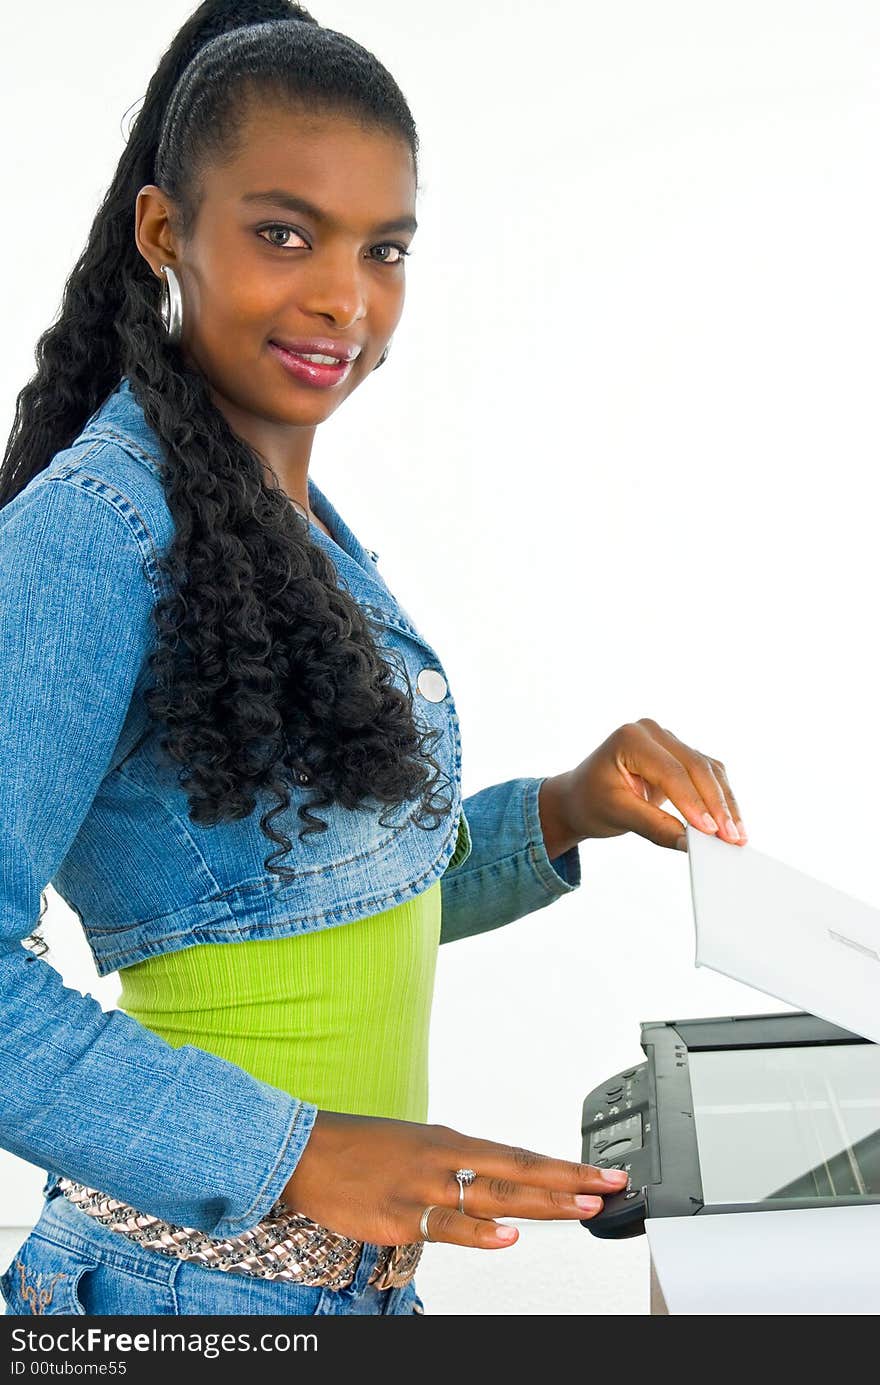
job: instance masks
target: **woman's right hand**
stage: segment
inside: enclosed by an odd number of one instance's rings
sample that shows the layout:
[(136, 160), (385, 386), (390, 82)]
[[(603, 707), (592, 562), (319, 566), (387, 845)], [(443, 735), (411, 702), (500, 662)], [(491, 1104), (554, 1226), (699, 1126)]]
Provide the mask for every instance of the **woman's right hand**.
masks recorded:
[[(603, 1207), (602, 1194), (618, 1193), (628, 1180), (625, 1173), (545, 1156), (525, 1149), (467, 1136), (445, 1126), (319, 1110), (306, 1146), (281, 1198), (289, 1207), (332, 1230), (356, 1239), (383, 1245), (405, 1244), (423, 1239), (419, 1221), (427, 1205), (435, 1204), (427, 1224), (431, 1240), (484, 1249), (502, 1248), (518, 1239), (516, 1228), (500, 1224), (493, 1219), (502, 1216), (547, 1220), (591, 1218)], [(459, 1168), (474, 1169), (477, 1178), (464, 1190), (464, 1214), (458, 1211), (459, 1187), (454, 1175)]]

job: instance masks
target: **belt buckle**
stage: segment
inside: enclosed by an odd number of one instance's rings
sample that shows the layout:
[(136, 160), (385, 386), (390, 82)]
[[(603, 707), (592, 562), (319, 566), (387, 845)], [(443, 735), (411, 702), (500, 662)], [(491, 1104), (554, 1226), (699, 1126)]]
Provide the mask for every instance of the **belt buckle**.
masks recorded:
[(368, 1283), (379, 1289), (402, 1287), (413, 1277), (422, 1252), (424, 1243), (419, 1241), (402, 1245), (381, 1247), (375, 1268)]

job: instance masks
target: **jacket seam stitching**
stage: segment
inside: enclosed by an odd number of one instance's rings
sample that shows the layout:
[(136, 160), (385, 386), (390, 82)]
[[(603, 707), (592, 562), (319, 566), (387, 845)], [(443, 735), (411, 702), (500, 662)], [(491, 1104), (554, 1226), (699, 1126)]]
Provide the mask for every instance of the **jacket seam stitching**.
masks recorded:
[[(164, 815), (173, 822), (174, 829), (184, 834), (186, 842), (195, 854), (199, 866), (206, 872), (215, 887), (219, 883), (204, 853), (188, 828), (186, 822), (158, 792), (146, 786), (120, 766), (115, 770), (119, 777), (145, 800), (158, 806), (160, 816)], [(129, 923), (113, 928), (103, 929), (90, 924), (90, 933), (103, 936), (129, 931), (132, 926), (142, 927), (179, 913), (179, 906), (162, 914), (152, 915), (134, 924)], [(221, 894), (203, 898), (195, 903), (223, 903)], [(150, 734), (154, 728), (150, 727), (144, 735)]]
[[(100, 965), (116, 971), (121, 967), (134, 964), (127, 961), (130, 950), (118, 948), (101, 953)], [(165, 944), (181, 937), (192, 937), (198, 925), (191, 924), (177, 933), (164, 933), (161, 937), (142, 940), (142, 942)], [(358, 920), (338, 920), (328, 923), (328, 912), (324, 910), (302, 918), (298, 918), (298, 922), (306, 924), (323, 920), (326, 927), (341, 926), (346, 922)], [(373, 901), (368, 908), (368, 913), (357, 917), (368, 917), (373, 913), (379, 911), (389, 903), (400, 890), (395, 890)], [(250, 927), (262, 925), (266, 920), (256, 919), (237, 926), (227, 923), (223, 925), (229, 932), (239, 934)], [(433, 865), (408, 886), (403, 886), (403, 890), (411, 889), (427, 878), (436, 869), (436, 861)], [(137, 928), (145, 927), (147, 922), (156, 922), (150, 919), (143, 924), (134, 924), (114, 931), (118, 933), (131, 933)], [(133, 944), (136, 960), (145, 960), (139, 953), (139, 949), (142, 944)], [(106, 933), (93, 928), (89, 931), (97, 938), (106, 937)], [(284, 919), (275, 920), (269, 919), (268, 924)], [(148, 953), (147, 956), (163, 954)], [(439, 875), (438, 880), (443, 878)]]
[[(162, 922), (163, 918), (172, 920), (184, 909), (197, 908), (213, 904), (226, 904), (229, 898), (247, 891), (256, 892), (260, 890), (267, 891), (273, 887), (272, 882), (256, 882), (238, 885), (213, 895), (203, 897), (190, 903), (147, 918), (106, 928), (90, 924), (90, 932), (96, 936), (105, 937), (130, 932), (132, 928), (138, 928)], [(299, 881), (307, 881), (310, 876), (317, 879), (328, 875), (341, 867), (361, 862), (389, 843), (384, 842), (369, 852), (356, 857), (349, 857), (309, 871), (295, 872), (295, 878)], [(198, 846), (188, 833), (189, 840), (197, 852), (201, 863), (209, 874), (213, 873)], [(326, 916), (322, 911), (316, 914), (306, 916), (302, 921), (306, 922)], [(147, 795), (166, 807), (160, 797), (150, 791), (144, 790)], [(142, 788), (128, 776), (124, 774), (126, 781)], [(413, 883), (417, 883), (430, 874), (430, 870)], [(393, 897), (393, 891), (384, 897), (383, 901)]]
[(139, 444), (128, 434), (121, 431), (114, 425), (102, 422), (100, 434), (96, 436), (96, 441), (114, 441), (125, 451), (137, 459), (153, 463), (158, 466), (163, 462), (165, 458), (148, 451)]
[[(293, 872), (297, 880), (306, 881), (311, 877), (319, 877), (345, 866), (360, 864), (394, 842), (400, 834), (412, 825), (407, 821), (394, 830), (381, 842), (369, 850), (335, 860), (329, 865)], [(231, 895), (237, 895), (243, 891), (257, 891), (273, 888), (273, 882), (259, 880), (254, 882), (243, 882), (219, 893), (205, 901), (209, 903), (219, 902)]]
[[(154, 597), (158, 598), (160, 594), (158, 585), (154, 580), (152, 569), (158, 554), (154, 538), (140, 511), (127, 496), (103, 478), (87, 472), (80, 472), (78, 476), (64, 475), (50, 477), (48, 482), (68, 486), (91, 495), (108, 505), (123, 521), (136, 544), (142, 560), (142, 568)], [(129, 507), (142, 526), (146, 542), (146, 548), (141, 535), (132, 523), (128, 514), (117, 502)], [(111, 491), (113, 495), (107, 495), (101, 492), (79, 484), (79, 479), (94, 481)]]
[[(139, 928), (158, 923), (165, 919), (173, 920), (183, 909), (197, 908), (207, 905), (225, 902), (229, 896), (234, 896), (245, 890), (268, 890), (273, 887), (272, 882), (265, 881), (233, 886), (217, 894), (205, 897), (148, 918), (110, 928), (90, 925), (90, 932), (97, 936), (105, 937), (129, 932), (134, 928)], [(326, 876), (344, 866), (359, 863), (389, 844), (391, 837), (368, 852), (334, 861), (329, 865), (295, 873), (299, 881), (307, 881), (309, 876), (318, 877)], [(167, 806), (159, 795), (120, 771), (122, 777), (146, 797), (156, 800), (166, 812)], [(198, 852), (199, 858), (208, 873), (213, 875), (203, 854), (188, 832), (188, 838)], [(326, 917), (326, 910), (300, 918), (303, 923)], [(426, 879), (435, 866), (436, 861), (428, 869), (405, 889)], [(439, 851), (441, 855), (454, 835), (451, 830)], [(393, 890), (379, 899), (381, 904), (392, 898), (397, 891)], [(398, 831), (402, 831), (409, 823), (401, 825)]]
[(46, 480), (64, 479), (69, 472), (77, 468), (80, 464), (88, 459), (98, 449), (105, 440), (100, 437), (87, 438), (82, 433), (79, 440), (89, 441), (90, 445), (82, 456), (68, 461), (56, 476), (49, 475)]

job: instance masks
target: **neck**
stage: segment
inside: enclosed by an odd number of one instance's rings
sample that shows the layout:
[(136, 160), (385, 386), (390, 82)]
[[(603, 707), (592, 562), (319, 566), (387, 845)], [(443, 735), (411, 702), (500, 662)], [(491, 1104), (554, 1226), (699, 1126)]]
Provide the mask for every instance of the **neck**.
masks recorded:
[(316, 426), (280, 424), (253, 414), (227, 399), (212, 387), (211, 391), (213, 402), (223, 414), (232, 430), (255, 451), (263, 465), (267, 480), (279, 485), (288, 497), (311, 516), (308, 493), (308, 470)]

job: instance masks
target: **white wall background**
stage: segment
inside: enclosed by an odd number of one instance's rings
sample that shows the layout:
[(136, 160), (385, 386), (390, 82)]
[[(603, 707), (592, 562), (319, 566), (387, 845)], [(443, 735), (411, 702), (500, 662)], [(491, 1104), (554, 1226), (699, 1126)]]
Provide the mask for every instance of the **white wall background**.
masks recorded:
[[(878, 905), (875, 565), (880, 204), (878, 193), (880, 10), (868, 0), (545, 0), (539, 5), (489, 0), (464, 8), (315, 0), (316, 17), (374, 50), (402, 84), (421, 132), (421, 187), (406, 310), (387, 367), (326, 425), (313, 452), (313, 474), (364, 542), (380, 551), (383, 575), (442, 655), (462, 721), (464, 793), (514, 776), (552, 774), (576, 764), (622, 722), (648, 715), (727, 764), (753, 846)], [(473, 1134), (578, 1159), (580, 1103), (593, 1084), (637, 1058), (640, 1020), (786, 1008), (712, 973), (695, 970), (686, 857), (633, 837), (582, 844), (582, 889), (508, 928), (441, 949), (433, 1020), (431, 1117)], [(51, 320), (123, 146), (123, 115), (141, 96), (160, 53), (195, 4), (160, 0), (147, 7), (89, 0), (25, 11), (5, 39), (0, 87), (6, 210), (1, 225), (6, 330), (0, 340), (3, 438), (38, 335)], [(645, 1242), (607, 1248), (574, 1226), (554, 1228), (566, 1247), (546, 1276), (535, 1268), (549, 1229), (532, 1226), (506, 1260), (443, 1248), (425, 1260), (445, 1312), (645, 1311)], [(112, 1006), (116, 978), (98, 982), (74, 918), (53, 894), (48, 935), (65, 978)], [(0, 1224), (27, 1225), (39, 1213), (41, 1173), (1, 1156)], [(553, 1306), (557, 1278), (570, 1284), (565, 1307)]]

